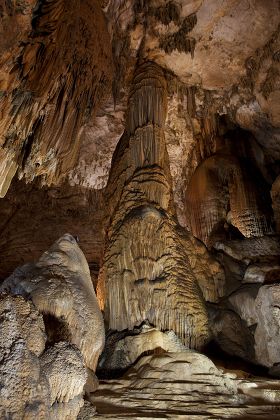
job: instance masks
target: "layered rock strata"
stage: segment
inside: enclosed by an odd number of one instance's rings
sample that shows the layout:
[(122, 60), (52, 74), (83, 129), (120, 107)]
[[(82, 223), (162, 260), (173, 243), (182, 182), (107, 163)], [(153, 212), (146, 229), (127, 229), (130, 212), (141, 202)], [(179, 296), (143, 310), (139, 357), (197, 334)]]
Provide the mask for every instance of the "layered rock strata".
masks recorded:
[(242, 418), (278, 419), (280, 414), (280, 405), (279, 384), (278, 380), (269, 380), (262, 378), (243, 379), (239, 377), (241, 372), (224, 372), (216, 367), (212, 361), (204, 355), (191, 351), (175, 353), (167, 353), (159, 355), (151, 355), (141, 358), (134, 367), (130, 369), (124, 377), (117, 380), (101, 382), (99, 389), (95, 395), (94, 400), (100, 419), (115, 418), (119, 420), (131, 417), (139, 419), (151, 418), (186, 419), (201, 419)]
[(164, 128), (166, 113), (166, 83), (163, 71), (155, 64), (149, 62), (139, 65), (135, 73), (129, 99), (125, 133), (119, 143), (115, 153), (107, 189), (107, 194), (110, 218), (108, 222), (104, 261), (99, 278), (98, 290), (100, 300), (103, 304), (110, 329), (122, 330), (139, 325), (145, 320), (163, 330), (174, 330), (187, 346), (200, 347), (209, 338), (207, 315), (202, 295), (188, 261), (188, 243), (185, 232), (181, 229), (176, 221), (172, 195), (172, 190), (168, 156), (164, 138)]

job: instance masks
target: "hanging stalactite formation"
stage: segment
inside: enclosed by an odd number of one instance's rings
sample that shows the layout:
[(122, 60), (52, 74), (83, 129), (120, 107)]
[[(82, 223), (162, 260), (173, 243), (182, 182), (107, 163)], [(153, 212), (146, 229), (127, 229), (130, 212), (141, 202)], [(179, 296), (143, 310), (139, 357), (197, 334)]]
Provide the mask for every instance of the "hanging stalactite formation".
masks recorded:
[(186, 209), (193, 235), (203, 241), (206, 245), (210, 245), (215, 239), (221, 225), (229, 223), (239, 230), (240, 233), (246, 237), (262, 236), (271, 230), (268, 214), (261, 202), (256, 186), (250, 176), (247, 169), (242, 165), (238, 159), (232, 156), (220, 153), (217, 153), (204, 161), (196, 170), (187, 189), (186, 196)]

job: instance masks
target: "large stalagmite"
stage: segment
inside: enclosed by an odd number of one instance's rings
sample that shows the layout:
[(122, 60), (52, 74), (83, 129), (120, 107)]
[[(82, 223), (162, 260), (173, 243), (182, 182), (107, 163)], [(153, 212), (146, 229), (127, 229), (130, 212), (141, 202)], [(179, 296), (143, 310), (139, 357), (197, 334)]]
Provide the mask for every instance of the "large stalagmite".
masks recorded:
[(110, 328), (119, 330), (130, 329), (146, 320), (163, 330), (174, 330), (187, 346), (201, 347), (208, 338), (208, 321), (201, 291), (191, 270), (188, 258), (188, 244), (184, 231), (177, 225), (173, 203), (168, 155), (166, 149), (164, 134), (164, 128), (166, 113), (166, 81), (162, 69), (149, 61), (139, 66), (135, 74), (128, 103), (128, 110), (125, 133), (119, 143), (114, 156), (107, 191), (110, 219), (108, 226), (104, 263), (99, 277), (98, 290), (99, 300), (103, 302), (105, 312)]
[(103, 349), (105, 337), (103, 319), (98, 304), (91, 279), (88, 265), (84, 255), (73, 237), (66, 233), (46, 251), (35, 265), (29, 264), (17, 269), (3, 284), (1, 288), (12, 293), (30, 297), (39, 311), (54, 318), (54, 321), (50, 320), (50, 332), (56, 337), (52, 341), (65, 340), (75, 344), (81, 352), (84, 358), (86, 366), (95, 371), (99, 355)]

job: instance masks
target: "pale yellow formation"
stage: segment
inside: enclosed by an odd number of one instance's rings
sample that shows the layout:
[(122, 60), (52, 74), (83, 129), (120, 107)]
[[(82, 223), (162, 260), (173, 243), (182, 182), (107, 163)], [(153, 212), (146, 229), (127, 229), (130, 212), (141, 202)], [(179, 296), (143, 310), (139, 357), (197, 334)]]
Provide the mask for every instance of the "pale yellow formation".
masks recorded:
[(105, 336), (103, 319), (98, 304), (91, 279), (89, 268), (85, 257), (72, 235), (66, 234), (56, 241), (50, 249), (43, 254), (36, 265), (17, 270), (4, 283), (2, 288), (9, 291), (30, 296), (34, 304), (40, 312), (52, 315), (63, 323), (68, 333), (70, 342), (77, 345), (83, 355), (86, 365), (91, 369), (95, 371), (99, 355), (103, 350)]

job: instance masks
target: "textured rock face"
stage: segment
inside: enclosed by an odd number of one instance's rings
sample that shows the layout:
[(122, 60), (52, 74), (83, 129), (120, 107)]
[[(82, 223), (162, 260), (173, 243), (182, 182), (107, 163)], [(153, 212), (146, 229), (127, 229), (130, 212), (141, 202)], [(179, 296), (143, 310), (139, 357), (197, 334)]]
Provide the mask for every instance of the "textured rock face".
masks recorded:
[[(279, 2), (255, 0), (117, 0), (44, 0), (0, 1), (0, 197), (5, 196), (0, 205), (0, 281), (10, 276), (15, 267), (34, 261), (65, 231), (78, 236), (91, 270), (72, 236), (64, 236), (35, 264), (23, 265), (5, 283), (4, 289), (24, 297), (6, 295), (0, 299), (1, 346), (0, 417), (75, 419), (84, 403), (82, 392), (89, 400), (78, 418), (91, 418), (95, 414), (93, 393), (99, 384), (94, 372), (104, 341), (104, 324), (92, 286), (100, 266), (98, 290), (108, 327), (118, 331), (110, 332), (100, 365), (106, 371), (126, 369), (146, 351), (155, 354), (138, 362), (125, 378), (103, 384), (97, 398), (99, 411), (106, 416), (128, 417), (211, 418), (251, 416), (279, 417), (279, 383), (241, 382), (218, 371), (206, 357), (190, 352), (172, 354), (190, 347), (199, 348), (211, 338), (228, 354), (265, 366), (279, 377), (279, 267), (280, 78)], [(142, 326), (148, 320), (154, 326), (148, 329)]]
[[(86, 370), (82, 355), (76, 347), (66, 342), (59, 342), (45, 352), (40, 359), (41, 367), (49, 382), (51, 391), (51, 404), (57, 403), (67, 403), (79, 396), (82, 399), (83, 388), (86, 382)], [(80, 407), (79, 405), (78, 405), (78, 412)]]
[(105, 303), (105, 312), (108, 319), (110, 328), (120, 330), (140, 325), (145, 319), (161, 329), (173, 329), (186, 344), (193, 347), (200, 347), (208, 339), (208, 328), (206, 311), (201, 293), (190, 267), (187, 256), (188, 242), (173, 217), (174, 215), (169, 167), (164, 137), (164, 126), (166, 110), (166, 84), (163, 71), (152, 63), (146, 63), (139, 67), (135, 75), (129, 101), (126, 131), (117, 148), (107, 190), (109, 209), (111, 217), (108, 230), (104, 261), (99, 280), (99, 299)]
[[(4, 41), (1, 45), (2, 53), (0, 64), (0, 87), (1, 91), (0, 104), (1, 119), (0, 130), (0, 151), (1, 197), (5, 194), (17, 169), (20, 177), (24, 176), (29, 181), (40, 175), (44, 184), (57, 183), (73, 168), (79, 149), (82, 127), (100, 103), (110, 84), (112, 67), (109, 38), (104, 17), (98, 0), (82, 2), (78, 9), (74, 1), (50, 0), (46, 2), (23, 2), (17, 5), (13, 2), (5, 2), (1, 9), (2, 20), (0, 28)], [(5, 29), (15, 25), (16, 29), (8, 29), (8, 35)]]
[(59, 188), (54, 187), (40, 189), (37, 184), (26, 184), (21, 180), (13, 183), (5, 198), (1, 199), (0, 214), (1, 221), (0, 246), (1, 263), (0, 268), (0, 281), (11, 275), (15, 268), (27, 262), (37, 261), (45, 250), (49, 248), (56, 240), (66, 232), (78, 237), (80, 246), (84, 253), (94, 276), (98, 270), (103, 249), (104, 237), (102, 226), (105, 205), (102, 191), (90, 190), (78, 187), (71, 187), (65, 184)]
[(190, 351), (180, 353), (167, 353), (160, 356), (156, 355), (143, 357), (138, 362), (128, 373), (125, 377), (118, 380), (101, 382), (99, 389), (95, 395), (94, 401), (100, 418), (110, 418), (125, 419), (128, 415), (136, 418), (188, 418), (193, 419), (198, 418), (202, 419), (217, 418), (252, 418), (256, 416), (260, 418), (278, 418), (280, 414), (278, 381), (257, 379), (245, 380), (237, 379), (235, 374), (221, 372), (206, 356)]
[(0, 298), (1, 331), (0, 344), (0, 357), (1, 361), (0, 372), (1, 383), (0, 398), (0, 417), (18, 419), (26, 418), (31, 419), (45, 419), (49, 412), (49, 395), (50, 391), (47, 379), (41, 371), (38, 357), (44, 350), (46, 337), (44, 329), (44, 325), (42, 317), (30, 302), (26, 302), (21, 296), (13, 297), (1, 293)]
[(249, 327), (257, 323), (257, 318), (255, 302), (259, 289), (259, 285), (246, 285), (239, 289), (231, 295), (230, 295), (228, 299), (235, 311), (247, 324)]
[(139, 357), (147, 352), (155, 351), (164, 352), (181, 352), (186, 350), (186, 348), (173, 331), (162, 332), (155, 328), (152, 328), (149, 324), (144, 324), (141, 328), (126, 334), (123, 339), (119, 337), (125, 333), (117, 333), (113, 334), (107, 338), (106, 343), (105, 350), (99, 362), (99, 368), (108, 371), (121, 371), (133, 365), (139, 358)]
[(58, 322), (56, 334), (77, 345), (83, 356), (88, 367), (95, 371), (98, 358), (104, 346), (104, 325), (93, 287), (87, 262), (75, 239), (71, 235), (66, 234), (53, 244), (51, 248), (43, 254), (36, 265), (27, 265), (17, 270), (3, 283), (2, 288), (13, 293), (22, 294), (31, 298), (34, 304), (41, 313), (52, 315)]
[(255, 302), (257, 315), (257, 326), (255, 334), (255, 343), (256, 357), (258, 362), (266, 366), (271, 367), (280, 363), (279, 326), (280, 328), (280, 311), (279, 307), (280, 299), (280, 288), (279, 284), (263, 286), (260, 289)]
[(200, 239), (205, 243), (209, 245), (214, 241), (219, 229), (226, 223), (228, 210), (230, 211), (230, 223), (238, 229), (245, 237), (262, 236), (269, 232), (269, 223), (259, 201), (256, 187), (250, 175), (237, 159), (229, 155), (216, 154), (205, 160), (196, 170), (190, 182), (186, 195), (186, 208), (192, 232), (194, 236)]
[(243, 319), (235, 312), (231, 309), (222, 307), (217, 307), (211, 306), (209, 309), (209, 318), (212, 335), (215, 341), (223, 351), (230, 355), (239, 357), (251, 362), (255, 362), (255, 354), (254, 345), (255, 343), (253, 335)]
[[(225, 116), (231, 121), (231, 127), (238, 126), (254, 134), (247, 137), (246, 142), (251, 150), (250, 158), (256, 162), (267, 181), (271, 183), (279, 171), (278, 163), (274, 160), (279, 158), (279, 68), (278, 53), (279, 49), (278, 6), (277, 0), (264, 3), (258, 0), (254, 0), (248, 7), (247, 0), (237, 1), (228, 0), (223, 2), (218, 0), (204, 1), (160, 1), (134, 2), (130, 0), (109, 1), (105, 10), (113, 48), (113, 57), (116, 67), (113, 88), (116, 107), (111, 107), (112, 99), (100, 112), (98, 122), (85, 140), (85, 149), (79, 160), (89, 162), (88, 151), (96, 157), (90, 168), (86, 162), (86, 173), (104, 174), (104, 167), (109, 172), (108, 158), (103, 155), (105, 145), (112, 142), (116, 143), (120, 136), (120, 123), (124, 126), (124, 117), (116, 117), (115, 109), (123, 115), (132, 75), (138, 57), (154, 61), (175, 74), (175, 79), (171, 76), (168, 85), (168, 99), (166, 127), (166, 142), (170, 160), (170, 166), (173, 183), (175, 200), (181, 223), (188, 225), (185, 214), (184, 203), (185, 189), (197, 165), (215, 152), (215, 136), (226, 133), (220, 129), (220, 117)], [(87, 184), (95, 188), (102, 182), (100, 178), (87, 175)], [(109, 130), (100, 131), (100, 121), (108, 121)], [(74, 169), (76, 184), (84, 177), (78, 175), (79, 169)], [(95, 144), (101, 144), (100, 153), (96, 155)], [(233, 147), (239, 146), (239, 141), (233, 140)], [(85, 174), (85, 166), (81, 164), (81, 173)], [(248, 35), (247, 27), (252, 29)]]

